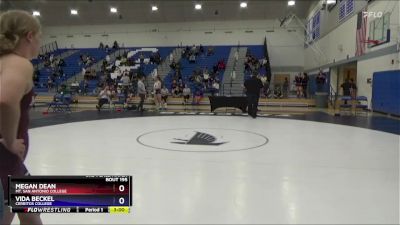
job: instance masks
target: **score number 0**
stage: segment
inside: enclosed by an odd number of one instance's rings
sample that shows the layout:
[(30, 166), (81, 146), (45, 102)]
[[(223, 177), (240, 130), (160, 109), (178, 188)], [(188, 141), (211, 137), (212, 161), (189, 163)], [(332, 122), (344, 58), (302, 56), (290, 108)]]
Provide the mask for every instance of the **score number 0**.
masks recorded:
[[(124, 185), (120, 185), (118, 189), (119, 189), (120, 192), (124, 192), (125, 190), (125, 186)], [(125, 199), (122, 197), (120, 197), (119, 200), (119, 204), (122, 205), (125, 203)]]

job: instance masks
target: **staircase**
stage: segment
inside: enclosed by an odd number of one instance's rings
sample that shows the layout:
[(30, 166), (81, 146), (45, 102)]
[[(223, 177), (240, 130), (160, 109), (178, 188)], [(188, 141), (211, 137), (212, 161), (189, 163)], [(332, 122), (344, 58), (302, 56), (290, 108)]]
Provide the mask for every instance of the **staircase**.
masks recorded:
[[(169, 74), (170, 70), (171, 70), (170, 65), (172, 63), (169, 58), (169, 55), (167, 55), (160, 65), (157, 66), (157, 71), (158, 77), (159, 75), (162, 81), (163, 81), (165, 77)], [(173, 53), (174, 59), (175, 62), (179, 62), (181, 58), (182, 54), (183, 48), (175, 48), (172, 53)], [(151, 75), (151, 72), (146, 78), (145, 84), (147, 90), (152, 90), (154, 85), (154, 81)]]
[[(242, 87), (244, 80), (244, 64), (246, 56), (247, 48), (248, 47), (233, 47), (230, 52), (230, 53), (223, 80), (222, 95), (237, 96), (242, 96), (243, 94), (243, 87)], [(236, 79), (233, 81), (231, 81), (231, 74), (235, 66), (236, 63)], [(238, 60), (239, 61), (235, 62), (235, 53), (238, 49)]]

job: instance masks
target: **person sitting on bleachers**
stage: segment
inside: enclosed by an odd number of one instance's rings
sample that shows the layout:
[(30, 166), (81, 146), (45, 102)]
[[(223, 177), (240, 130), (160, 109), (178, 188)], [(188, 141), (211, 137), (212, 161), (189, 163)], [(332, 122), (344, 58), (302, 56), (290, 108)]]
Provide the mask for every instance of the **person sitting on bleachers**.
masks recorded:
[(174, 59), (170, 65), (170, 68), (174, 70), (176, 69), (177, 65), (177, 64)]
[(212, 96), (217, 95), (218, 97), (219, 93), (219, 82), (216, 80), (215, 79), (212, 85), (211, 92)]
[(168, 88), (165, 87), (165, 84), (161, 90), (161, 101), (162, 99), (161, 108), (165, 110), (166, 110), (167, 106), (167, 100), (169, 95), (169, 91)]
[(130, 79), (127, 73), (125, 71), (123, 75), (121, 78), (121, 82), (123, 86), (128, 86), (130, 83)]
[(111, 92), (109, 86), (106, 85), (104, 89), (99, 93), (99, 98), (98, 105), (96, 105), (96, 109), (97, 108), (99, 112), (101, 108), (104, 104), (110, 103), (111, 99)]
[(224, 70), (225, 70), (226, 66), (226, 65), (223, 59), (222, 58), (219, 62), (218, 60), (218, 70), (221, 70), (219, 71)]
[(184, 99), (182, 104), (186, 105), (188, 103), (191, 93), (191, 91), (189, 87), (185, 84), (185, 88), (183, 90), (183, 97)]
[(204, 83), (208, 83), (209, 81), (210, 75), (206, 66), (203, 72), (203, 79)]
[(215, 55), (214, 54), (214, 49), (211, 45), (208, 49), (207, 56)]
[(88, 83), (86, 79), (84, 79), (80, 82), (79, 87), (79, 92), (84, 95), (87, 95), (88, 87)]
[(200, 43), (199, 50), (199, 52), (202, 56), (204, 53), (204, 48)]
[(195, 105), (199, 105), (204, 95), (204, 91), (203, 88), (199, 87), (198, 88), (197, 86), (196, 91), (194, 95), (193, 104)]
[(196, 63), (196, 58), (195, 54), (191, 54), (189, 58), (189, 63)]
[(171, 85), (171, 92), (172, 90), (173, 97), (177, 97), (179, 94), (179, 88), (176, 80), (174, 79)]
[(100, 49), (104, 49), (104, 44), (101, 42), (100, 41), (99, 48)]

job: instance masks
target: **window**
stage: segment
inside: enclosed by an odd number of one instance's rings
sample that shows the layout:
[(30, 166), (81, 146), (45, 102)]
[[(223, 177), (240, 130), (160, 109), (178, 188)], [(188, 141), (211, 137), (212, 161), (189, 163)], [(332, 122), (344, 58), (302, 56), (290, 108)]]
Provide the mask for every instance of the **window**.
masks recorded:
[(387, 30), (389, 29), (390, 21), (390, 13), (385, 13), (382, 18), (378, 18), (370, 22), (369, 27), (369, 39), (372, 40), (386, 41), (387, 39)]
[(318, 11), (314, 16), (312, 19), (312, 39), (314, 40), (319, 38), (320, 36), (320, 11)]
[(339, 21), (343, 20), (345, 18), (351, 14), (354, 10), (354, 0), (339, 0)]

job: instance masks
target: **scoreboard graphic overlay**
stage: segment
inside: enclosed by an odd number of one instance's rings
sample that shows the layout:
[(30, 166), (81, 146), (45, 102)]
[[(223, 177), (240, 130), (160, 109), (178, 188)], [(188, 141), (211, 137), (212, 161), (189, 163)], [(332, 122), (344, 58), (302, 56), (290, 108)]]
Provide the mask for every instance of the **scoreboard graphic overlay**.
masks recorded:
[(130, 213), (130, 206), (132, 206), (132, 176), (31, 176), (19, 177), (9, 176), (9, 185), (8, 204), (11, 208), (11, 211), (15, 213)]

